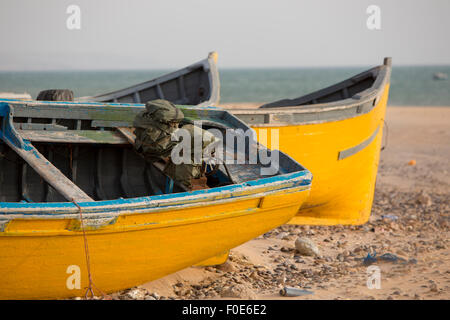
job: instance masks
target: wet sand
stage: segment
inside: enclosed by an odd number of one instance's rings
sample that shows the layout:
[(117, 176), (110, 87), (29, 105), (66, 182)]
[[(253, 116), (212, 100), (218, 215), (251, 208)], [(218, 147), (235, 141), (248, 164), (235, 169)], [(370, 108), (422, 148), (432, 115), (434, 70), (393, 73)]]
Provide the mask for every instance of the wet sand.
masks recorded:
[[(449, 247), (450, 187), (450, 107), (389, 107), (387, 113), (387, 145), (381, 155), (372, 214), (369, 222), (362, 226), (282, 226), (244, 244), (232, 250), (228, 262), (218, 267), (192, 267), (112, 296), (121, 299), (336, 299), (450, 299), (450, 251)], [(379, 257), (388, 252), (400, 259), (396, 262), (378, 261), (374, 264), (381, 269), (381, 289), (371, 289), (367, 287), (367, 268), (362, 259), (375, 251)], [(313, 241), (320, 250), (320, 256), (302, 256), (295, 251), (295, 241), (299, 236)], [(289, 298), (280, 296), (279, 292), (283, 285), (313, 291), (311, 295)]]

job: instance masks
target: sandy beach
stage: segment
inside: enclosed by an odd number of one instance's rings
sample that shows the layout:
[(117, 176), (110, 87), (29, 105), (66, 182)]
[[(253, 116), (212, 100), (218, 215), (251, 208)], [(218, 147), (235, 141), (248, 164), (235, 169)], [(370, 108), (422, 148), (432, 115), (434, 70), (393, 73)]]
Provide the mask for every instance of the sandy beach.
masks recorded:
[[(382, 151), (371, 218), (367, 224), (360, 226), (335, 226), (329, 227), (284, 225), (244, 244), (232, 250), (229, 260), (223, 265), (214, 267), (192, 267), (133, 289), (114, 294), (112, 298), (127, 299), (379, 299), (450, 299), (450, 258), (449, 239), (450, 193), (450, 107), (387, 107), (385, 149)], [(374, 263), (381, 270), (381, 289), (371, 289), (367, 287), (367, 266), (363, 264), (363, 258), (374, 251), (379, 256), (386, 253), (394, 254), (398, 258), (397, 262), (381, 261)], [(299, 237), (305, 237), (314, 242), (320, 250), (320, 256), (303, 256), (295, 251), (295, 240)], [(279, 291), (284, 285), (314, 292), (304, 296), (287, 298), (280, 296)], [(244, 106), (256, 106), (260, 104), (247, 104)]]

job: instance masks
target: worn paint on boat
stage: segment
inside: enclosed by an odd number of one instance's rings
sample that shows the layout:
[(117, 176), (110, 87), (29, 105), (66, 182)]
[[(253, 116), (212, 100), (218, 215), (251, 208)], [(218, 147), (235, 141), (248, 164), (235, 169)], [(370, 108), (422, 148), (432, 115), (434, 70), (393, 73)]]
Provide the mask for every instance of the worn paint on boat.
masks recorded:
[(206, 106), (219, 104), (220, 95), (220, 85), (218, 73), (216, 65), (217, 59), (217, 52), (211, 52), (207, 58), (198, 62), (181, 69), (148, 81), (119, 90), (95, 96), (80, 97), (75, 100), (80, 101), (116, 102), (123, 103), (144, 103), (151, 100), (158, 99), (165, 99), (177, 104)]
[[(279, 134), (279, 148), (307, 167), (315, 177), (310, 196), (290, 223), (295, 224), (327, 225), (342, 224), (363, 224), (369, 220), (373, 199), (389, 90), (391, 67), (391, 58), (386, 58), (383, 65), (378, 66), (335, 85), (296, 99), (287, 99), (264, 105), (257, 109), (233, 109), (229, 111), (255, 129), (258, 135), (262, 129), (278, 130)], [(268, 138), (268, 146), (271, 146), (270, 133), (264, 133)]]
[[(3, 276), (0, 285), (0, 299), (41, 299), (64, 298), (84, 295), (88, 282), (88, 273), (86, 265), (82, 223), (88, 240), (91, 272), (95, 286), (108, 293), (135, 286), (153, 280), (216, 256), (292, 219), (309, 194), (312, 177), (308, 170), (280, 151), (278, 175), (264, 177), (258, 176), (257, 166), (230, 165), (229, 169), (235, 183), (192, 192), (159, 193), (141, 181), (146, 175), (133, 171), (142, 166), (139, 158), (133, 158), (128, 141), (113, 129), (124, 125), (131, 126), (130, 119), (145, 107), (138, 104), (118, 104), (1, 100), (2, 110), (0, 136), (3, 141), (8, 140), (8, 144), (1, 142), (0, 199), (0, 272)], [(14, 154), (12, 146), (19, 149), (22, 143), (37, 148), (43, 158), (53, 155), (51, 163), (65, 176), (82, 189), (92, 201), (68, 202), (37, 175), (24, 160)], [(244, 123), (225, 111), (216, 108), (180, 106), (187, 119), (201, 120), (205, 125), (228, 128), (248, 128)], [(107, 131), (103, 136), (83, 135), (83, 131)], [(91, 157), (100, 152), (102, 161), (90, 161)], [(109, 167), (121, 159), (134, 159), (120, 163), (120, 167)], [(63, 149), (70, 156), (60, 157)], [(78, 274), (79, 269), (80, 283), (75, 280)], [(218, 172), (225, 176), (222, 167)]]

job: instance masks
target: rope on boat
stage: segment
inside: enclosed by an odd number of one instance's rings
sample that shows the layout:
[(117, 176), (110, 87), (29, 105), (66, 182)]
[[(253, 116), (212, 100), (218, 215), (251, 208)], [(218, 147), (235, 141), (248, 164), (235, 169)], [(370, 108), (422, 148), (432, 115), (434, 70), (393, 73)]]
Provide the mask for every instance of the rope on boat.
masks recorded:
[(86, 289), (85, 295), (85, 299), (89, 299), (89, 293), (91, 296), (91, 300), (95, 296), (94, 292), (94, 288), (98, 291), (99, 291), (102, 296), (103, 299), (109, 299), (111, 298), (100, 289), (96, 286), (92, 279), (92, 275), (90, 267), (90, 255), (89, 250), (88, 243), (84, 227), (82, 212), (82, 209), (80, 205), (74, 200), (76, 199), (72, 199), (72, 202), (78, 207), (80, 216), (80, 223), (83, 234), (84, 243), (85, 255), (87, 267), (89, 283), (88, 287)]

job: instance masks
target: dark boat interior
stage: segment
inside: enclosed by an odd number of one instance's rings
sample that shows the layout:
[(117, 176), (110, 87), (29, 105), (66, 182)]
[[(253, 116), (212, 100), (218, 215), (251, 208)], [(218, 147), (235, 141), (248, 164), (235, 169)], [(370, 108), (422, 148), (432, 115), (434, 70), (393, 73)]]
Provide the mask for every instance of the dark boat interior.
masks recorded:
[[(109, 200), (121, 198), (131, 198), (165, 193), (165, 176), (152, 165), (146, 164), (145, 160), (135, 153), (131, 146), (103, 145), (89, 145), (58, 143), (38, 143), (34, 145), (50, 162), (94, 200)], [(6, 144), (0, 144), (0, 202), (15, 202), (19, 201), (34, 202), (65, 202), (65, 198), (57, 192), (32, 168)], [(175, 186), (173, 192), (184, 191)]]
[[(187, 191), (180, 185), (172, 181), (162, 172), (163, 164), (150, 165), (137, 153), (127, 139), (117, 131), (118, 124), (131, 127), (132, 119), (142, 108), (142, 104), (139, 108), (130, 106), (124, 107), (105, 105), (101, 108), (89, 108), (81, 106), (67, 106), (65, 102), (51, 104), (47, 102), (18, 102), (13, 106), (15, 116), (10, 120), (16, 134), (32, 145), (43, 158), (54, 166), (66, 177), (92, 200), (109, 200), (121, 198), (131, 198)], [(66, 202), (68, 198), (56, 190), (21, 156), (19, 151), (0, 139), (0, 202)], [(245, 160), (245, 164), (226, 164), (210, 165), (206, 167), (208, 173), (207, 182), (208, 188), (212, 188), (254, 180), (261, 178), (260, 169), (267, 166), (258, 158), (256, 164), (250, 163), (248, 153), (251, 147), (260, 148), (256, 141), (245, 137), (245, 150), (240, 150), (232, 143), (233, 149), (223, 150), (224, 154), (231, 153), (231, 158), (238, 158), (240, 153)], [(231, 127), (244, 127), (243, 123), (224, 110), (203, 110), (203, 130), (213, 129), (219, 131), (227, 146), (227, 139), (236, 139), (226, 135), (225, 130)], [(304, 169), (280, 152), (280, 168), (275, 175)], [(184, 109), (186, 122), (191, 122), (189, 115), (199, 115), (194, 108)], [(7, 131), (5, 117), (0, 117), (0, 134)], [(111, 118), (128, 119), (128, 120), (111, 120)]]
[(148, 81), (115, 91), (95, 96), (77, 98), (76, 101), (93, 101), (109, 103), (109, 102), (118, 103), (144, 103), (151, 100), (158, 99), (163, 99), (168, 100), (176, 104), (191, 105), (198, 105), (202, 103), (209, 104), (216, 104), (219, 97), (214, 96), (214, 90), (213, 86), (218, 87), (218, 76), (212, 73), (211, 59), (208, 58), (192, 65)]
[(361, 73), (343, 81), (326, 88), (317, 91), (294, 99), (285, 99), (262, 105), (258, 108), (272, 108), (296, 106), (318, 104), (328, 103), (350, 98), (372, 87), (379, 73), (379, 67), (377, 67)]

